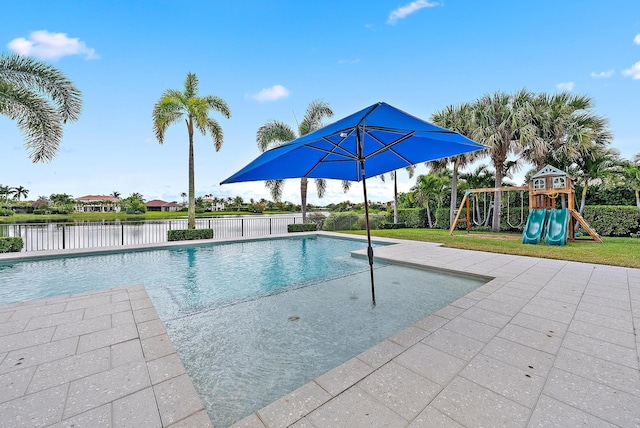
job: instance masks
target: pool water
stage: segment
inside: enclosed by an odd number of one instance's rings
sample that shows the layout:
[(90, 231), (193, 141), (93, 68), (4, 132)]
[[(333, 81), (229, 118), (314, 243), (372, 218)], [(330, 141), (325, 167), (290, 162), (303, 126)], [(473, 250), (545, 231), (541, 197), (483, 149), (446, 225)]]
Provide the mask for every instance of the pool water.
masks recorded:
[(227, 426), (256, 411), (468, 293), (484, 282), (478, 279), (375, 262), (376, 306), (371, 305), (369, 268), (366, 260), (349, 256), (351, 251), (366, 248), (364, 241), (315, 237), (266, 240), (33, 261), (0, 263), (0, 304), (23, 300), (138, 283), (144, 284), (215, 426)]

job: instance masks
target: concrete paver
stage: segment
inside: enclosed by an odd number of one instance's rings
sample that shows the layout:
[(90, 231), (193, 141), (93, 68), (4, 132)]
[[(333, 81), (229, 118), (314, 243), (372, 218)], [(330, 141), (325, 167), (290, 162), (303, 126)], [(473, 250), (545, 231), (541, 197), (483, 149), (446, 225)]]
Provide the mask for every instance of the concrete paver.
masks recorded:
[[(0, 427), (91, 427), (151, 427), (174, 426), (213, 427), (197, 394), (160, 321), (151, 319), (156, 310), (149, 311), (147, 304), (150, 300), (144, 288), (137, 285), (70, 296), (62, 296), (9, 305), (0, 306), (0, 415)], [(144, 312), (137, 323), (132, 306)], [(129, 295), (134, 296), (142, 305), (130, 304)], [(145, 332), (144, 350), (139, 330)]]
[[(235, 424), (236, 427), (332, 427), (336, 426), (447, 427), (505, 426), (516, 427), (571, 427), (575, 426), (640, 427), (640, 270), (580, 263), (448, 249), (427, 243), (387, 240), (396, 244), (375, 248), (376, 258), (488, 277), (483, 286)], [(142, 284), (0, 306), (0, 426), (100, 427), (117, 426), (211, 427), (211, 423)]]

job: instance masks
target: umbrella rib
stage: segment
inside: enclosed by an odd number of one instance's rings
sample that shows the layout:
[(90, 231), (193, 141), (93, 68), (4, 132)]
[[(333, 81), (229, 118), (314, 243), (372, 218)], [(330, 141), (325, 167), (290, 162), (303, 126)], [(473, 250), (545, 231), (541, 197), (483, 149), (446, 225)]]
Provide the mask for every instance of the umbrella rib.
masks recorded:
[(396, 151), (392, 149), (392, 147), (411, 137), (416, 132), (413, 131), (407, 134), (406, 134), (394, 141), (389, 144), (385, 145), (382, 141), (370, 133), (368, 131), (367, 133), (370, 137), (384, 146), (370, 154), (367, 158), (372, 157), (384, 151), (389, 151), (391, 152), (407, 163), (407, 165), (413, 165), (410, 161)]
[[(327, 138), (327, 137), (320, 138), (333, 146), (331, 150), (324, 149), (316, 147), (310, 145), (306, 145), (308, 148), (320, 151), (326, 154), (314, 164), (310, 167), (304, 175), (306, 177), (320, 164), (324, 162), (327, 157), (332, 154), (345, 158), (342, 160), (335, 160), (330, 162), (347, 162), (352, 160), (357, 157), (353, 154)], [(353, 156), (353, 159), (349, 156), (333, 151), (338, 148), (340, 148)], [(347, 137), (343, 137), (340, 141), (342, 142)]]

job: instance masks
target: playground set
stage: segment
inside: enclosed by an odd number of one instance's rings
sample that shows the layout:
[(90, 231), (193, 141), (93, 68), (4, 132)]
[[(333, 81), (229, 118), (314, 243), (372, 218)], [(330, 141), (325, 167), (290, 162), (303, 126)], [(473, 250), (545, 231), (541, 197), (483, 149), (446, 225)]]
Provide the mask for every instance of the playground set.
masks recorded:
[[(521, 203), (521, 224), (523, 220), (524, 192), (529, 192), (529, 212), (522, 236), (522, 244), (539, 244), (542, 240), (549, 245), (565, 245), (567, 240), (571, 241), (575, 240), (574, 226), (576, 221), (597, 242), (602, 242), (601, 236), (590, 226), (575, 208), (574, 179), (564, 172), (554, 167), (547, 165), (535, 174), (531, 179), (528, 186), (473, 189), (466, 192), (448, 234), (452, 235), (458, 224), (466, 222), (466, 229), (469, 234), (472, 223), (479, 224), (480, 215), (478, 193), (486, 195), (497, 192), (509, 192), (520, 191)], [(486, 225), (491, 208), (487, 209), (485, 198), (485, 223)], [(507, 198), (507, 222), (510, 226), (515, 227), (509, 221), (509, 198)], [(466, 212), (466, 217), (461, 218), (462, 212)], [(475, 205), (472, 210), (471, 203)]]

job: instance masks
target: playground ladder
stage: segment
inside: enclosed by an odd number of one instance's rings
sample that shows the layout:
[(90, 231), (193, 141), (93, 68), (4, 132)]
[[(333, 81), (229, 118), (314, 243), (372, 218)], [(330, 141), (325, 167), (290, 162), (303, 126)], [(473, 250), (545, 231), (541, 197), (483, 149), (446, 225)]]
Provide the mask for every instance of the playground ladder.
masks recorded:
[(602, 238), (600, 236), (593, 228), (589, 226), (585, 219), (581, 216), (579, 212), (575, 210), (570, 210), (571, 217), (575, 219), (582, 227), (594, 240), (598, 242), (602, 242)]

